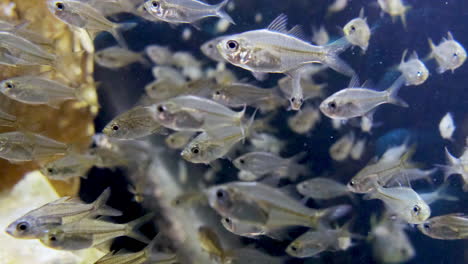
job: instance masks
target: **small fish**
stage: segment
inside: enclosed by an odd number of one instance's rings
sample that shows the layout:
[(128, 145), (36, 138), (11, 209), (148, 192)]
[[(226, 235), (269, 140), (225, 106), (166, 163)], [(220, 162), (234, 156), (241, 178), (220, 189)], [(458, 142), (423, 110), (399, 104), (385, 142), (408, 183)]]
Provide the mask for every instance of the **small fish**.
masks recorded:
[(165, 142), (167, 146), (168, 146), (172, 149), (183, 149), (190, 141), (194, 136), (196, 132), (188, 131), (178, 131), (169, 135), (165, 138)]
[(135, 139), (144, 137), (153, 134), (165, 134), (166, 130), (160, 123), (156, 121), (154, 117), (156, 114), (154, 107), (146, 106), (137, 106), (117, 116), (104, 127), (103, 132), (106, 136), (122, 139)]
[(145, 52), (146, 54), (150, 59), (152, 61), (156, 64), (161, 66), (164, 65), (171, 65), (173, 62), (173, 53), (169, 48), (165, 46), (154, 45), (150, 45), (145, 48)]
[(54, 67), (58, 67), (60, 62), (58, 58), (55, 54), (50, 53), (46, 50), (40, 46), (34, 43), (29, 40), (19, 36), (13, 32), (4, 31), (0, 31), (0, 44), (2, 47), (2, 56), (12, 65), (45, 65)]
[(187, 23), (194, 24), (207, 17), (218, 17), (227, 20), (230, 24), (235, 24), (232, 19), (223, 9), (229, 2), (229, 0), (224, 0), (220, 3), (216, 5), (210, 5), (197, 0), (150, 0), (145, 3), (146, 10), (153, 16), (160, 20), (174, 24)]
[(449, 182), (446, 182), (441, 185), (435, 190), (431, 192), (425, 193), (421, 193), (419, 194), (422, 199), (429, 205), (436, 202), (440, 200), (451, 201), (456, 201), (460, 200), (455, 196), (447, 194), (449, 187)]
[(308, 64), (315, 63), (321, 63), (347, 76), (351, 77), (355, 80), (357, 76), (354, 70), (337, 56), (349, 47), (350, 43), (343, 38), (325, 46), (315, 46), (299, 38), (300, 27), (294, 27), (290, 30), (287, 30), (287, 17), (284, 15), (280, 15), (265, 29), (248, 31), (243, 33), (227, 36), (218, 43), (217, 48), (225, 60), (234, 65), (253, 72), (274, 73), (283, 73), (289, 75), (293, 81), (291, 97), (290, 98), (292, 110), (299, 110), (304, 100), (303, 92), (300, 83), (303, 67)]
[(329, 153), (333, 160), (338, 161), (342, 161), (348, 158), (354, 144), (355, 138), (355, 136), (353, 132), (351, 132), (347, 134), (338, 139), (330, 148)]
[(454, 132), (456, 128), (453, 118), (452, 114), (450, 113), (446, 113), (439, 123), (439, 131), (442, 138), (445, 139), (453, 141), (453, 139), (452, 137)]
[(290, 158), (283, 158), (275, 154), (266, 152), (249, 152), (237, 158), (233, 161), (233, 165), (240, 170), (247, 171), (257, 176), (256, 180), (268, 174), (271, 175), (281, 177), (287, 177), (294, 181), (301, 173), (306, 172), (307, 168), (304, 166), (297, 164), (300, 159), (304, 157), (304, 152)]
[(245, 112), (245, 108), (240, 112), (236, 112), (223, 105), (208, 99), (196, 96), (186, 95), (188, 96), (179, 96), (152, 106), (156, 110), (155, 118), (160, 124), (168, 128), (178, 131), (206, 131), (215, 129), (223, 126), (236, 125), (240, 126)]
[(363, 116), (369, 113), (379, 105), (388, 103), (404, 107), (408, 107), (408, 104), (401, 99), (397, 97), (397, 94), (404, 82), (404, 77), (399, 77), (386, 91), (377, 91), (366, 88), (356, 88), (354, 87), (346, 88), (335, 93), (323, 101), (320, 105), (320, 109), (327, 117), (334, 119), (346, 119)]
[(86, 178), (88, 172), (96, 163), (97, 157), (87, 154), (68, 154), (66, 156), (54, 161), (48, 163), (44, 165), (40, 168), (41, 173), (50, 179), (66, 181), (73, 178), (80, 177)]
[(466, 51), (462, 45), (453, 38), (451, 32), (448, 32), (448, 39), (444, 38), (442, 40), (437, 47), (429, 38), (429, 44), (431, 49), (431, 53), (428, 58), (434, 58), (437, 62), (438, 66), (437, 71), (440, 75), (441, 74), (448, 70), (453, 71), (463, 65), (467, 57)]
[(444, 170), (444, 177), (446, 181), (447, 179), (450, 175), (457, 174), (461, 175), (463, 182), (464, 182), (463, 189), (466, 193), (468, 190), (468, 151), (466, 147), (464, 152), (463, 155), (458, 158), (454, 156), (449, 152), (447, 148), (445, 148), (446, 159), (448, 164), (446, 165), (437, 165), (440, 167)]
[(325, 45), (329, 42), (330, 38), (328, 33), (325, 27), (323, 25), (318, 28), (313, 27), (312, 32), (313, 30), (313, 34), (311, 39), (314, 44), (321, 46)]
[(403, 2), (403, 0), (377, 0), (378, 3), (382, 11), (381, 15), (383, 15), (383, 12), (388, 13), (391, 17), (393, 22), (395, 21), (395, 17), (399, 16), (401, 20), (404, 27), (406, 28), (406, 14), (410, 8), (410, 6), (405, 6)]
[(146, 59), (142, 53), (134, 52), (125, 48), (123, 48), (116, 46), (112, 46), (114, 47), (109, 47), (102, 50), (96, 52), (94, 56), (95, 62), (99, 65), (106, 68), (112, 69), (116, 69), (127, 66), (127, 65), (138, 62), (142, 63), (143, 65), (147, 65), (150, 63)]
[(406, 225), (397, 220), (393, 219), (384, 214), (379, 222), (375, 221), (375, 216), (372, 216), (371, 221), (371, 230), (369, 238), (372, 243), (371, 244), (374, 258), (382, 263), (405, 263), (414, 257), (416, 253), (414, 248), (411, 243), (411, 241), (404, 230)]
[(288, 118), (288, 127), (293, 131), (298, 134), (306, 134), (314, 129), (314, 128), (321, 119), (320, 111), (316, 108), (308, 106), (306, 106), (295, 114), (293, 117)]
[(18, 121), (16, 117), (16, 116), (9, 114), (0, 110), (0, 126), (9, 127), (17, 127), (18, 125)]
[(347, 195), (351, 195), (347, 187), (343, 184), (328, 178), (321, 177), (317, 177), (309, 180), (304, 181), (300, 183), (296, 186), (297, 191), (304, 196), (309, 197), (313, 199), (321, 199), (325, 200), (332, 199), (343, 196)]
[(27, 213), (13, 222), (6, 228), (6, 232), (10, 235), (16, 238), (27, 239), (33, 239), (38, 238), (50, 228), (52, 227), (74, 222), (84, 218), (91, 218), (99, 215), (112, 216), (119, 216), (123, 214), (119, 211), (105, 205), (110, 196), (110, 188), (107, 188), (92, 204), (86, 204), (71, 198), (72, 197), (64, 197), (44, 205)]
[(69, 151), (69, 147), (68, 145), (54, 140), (39, 134), (18, 132), (7, 132), (0, 134), (0, 157), (14, 163), (30, 161), (35, 161), (56, 156), (66, 155)]
[(222, 216), (241, 221), (250, 225), (262, 226), (266, 232), (277, 229), (292, 226), (302, 226), (315, 228), (320, 221), (327, 221), (340, 217), (348, 212), (350, 207), (346, 205), (340, 205), (324, 209), (317, 210), (306, 207), (299, 202), (277, 189), (257, 182), (233, 182), (225, 184), (219, 185), (208, 188), (205, 192), (208, 198), (210, 206)]
[(327, 16), (332, 14), (340, 12), (345, 9), (348, 3), (348, 0), (336, 0), (328, 7)]
[(99, 11), (94, 8), (90, 3), (77, 0), (47, 0), (47, 6), (49, 10), (56, 18), (73, 27), (81, 28), (93, 32), (106, 31), (113, 35), (121, 47), (126, 47), (126, 43), (121, 34), (120, 31), (124, 29), (129, 29), (137, 25), (134, 23), (129, 23), (117, 24), (110, 21)]
[(325, 251), (336, 251), (347, 250), (351, 245), (351, 234), (348, 229), (348, 223), (342, 227), (337, 229), (328, 229), (325, 227), (321, 226), (316, 230), (308, 231), (300, 236), (290, 243), (286, 249), (286, 253), (293, 257), (300, 258), (305, 258), (315, 256)]
[(359, 46), (364, 53), (366, 52), (368, 47), (371, 34), (371, 30), (367, 23), (367, 19), (364, 15), (364, 9), (362, 8), (360, 12), (359, 17), (355, 18), (350, 21), (343, 27), (343, 31), (345, 36), (350, 43), (356, 46)]
[(423, 222), (430, 217), (431, 211), (430, 207), (427, 204), (412, 188), (406, 187), (400, 187), (384, 188), (379, 186), (375, 186), (377, 187), (370, 193), (365, 196), (364, 195), (364, 199), (378, 199), (385, 203), (388, 209), (399, 218), (411, 224), (419, 224)]
[(350, 152), (350, 157), (354, 160), (360, 160), (365, 150), (366, 144), (366, 139), (364, 138), (357, 140), (357, 141), (352, 148)]
[(220, 53), (217, 48), (217, 44), (223, 39), (227, 37), (228, 36), (222, 36), (215, 38), (208, 41), (201, 45), (200, 49), (204, 55), (216, 62), (225, 62), (224, 58), (223, 57)]
[(4, 80), (0, 84), (0, 92), (8, 97), (12, 99), (26, 104), (39, 105), (45, 104), (54, 108), (59, 108), (60, 104), (68, 100), (75, 100), (79, 99), (78, 90), (67, 86), (55, 81), (40, 77), (34, 76), (20, 76)]
[[(323, 91), (327, 84), (323, 83), (318, 84), (313, 81), (313, 79), (308, 79), (303, 76), (301, 79), (301, 85), (303, 92), (304, 101), (313, 99), (323, 97)], [(278, 85), (281, 91), (286, 98), (291, 98), (293, 91), (293, 80), (288, 77), (284, 77), (278, 81)], [(315, 70), (322, 71), (325, 67), (320, 66)], [(315, 66), (317, 65), (312, 65)]]
[(461, 213), (455, 213), (429, 218), (423, 223), (417, 226), (420, 231), (424, 234), (434, 239), (449, 240), (468, 239), (468, 216)]
[(269, 133), (256, 133), (249, 138), (254, 150), (256, 151), (260, 151), (273, 153), (278, 154), (284, 148), (285, 144), (286, 143), (282, 141), (273, 135)]
[(149, 243), (148, 239), (134, 231), (143, 224), (149, 221), (155, 215), (151, 213), (125, 224), (117, 224), (95, 219), (85, 218), (75, 222), (65, 224), (51, 228), (44, 234), (40, 238), (40, 242), (44, 245), (51, 248), (62, 250), (78, 250), (95, 247), (109, 240), (122, 236), (128, 236), (145, 243)]
[(52, 41), (50, 39), (43, 36), (32, 30), (26, 29), (30, 22), (24, 22), (17, 25), (15, 25), (11, 23), (6, 21), (0, 20), (0, 31), (5, 31), (14, 33), (26, 39), (27, 39), (36, 44), (43, 45), (51, 45)]
[(398, 65), (398, 70), (402, 73), (406, 81), (405, 86), (414, 85), (420, 85), (426, 81), (429, 76), (429, 72), (424, 64), (419, 58), (416, 52), (413, 52), (409, 59), (410, 60), (405, 61), (406, 53), (407, 55), (407, 50), (405, 50), (402, 57), (399, 67)]

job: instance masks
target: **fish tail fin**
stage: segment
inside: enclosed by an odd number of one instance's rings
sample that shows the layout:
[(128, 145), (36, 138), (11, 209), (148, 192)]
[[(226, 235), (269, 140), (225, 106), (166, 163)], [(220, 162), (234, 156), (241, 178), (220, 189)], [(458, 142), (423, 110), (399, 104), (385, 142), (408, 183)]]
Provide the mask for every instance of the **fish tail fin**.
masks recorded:
[(93, 203), (94, 213), (95, 215), (114, 216), (121, 216), (122, 212), (116, 209), (111, 208), (106, 205), (107, 202), (110, 197), (111, 193), (111, 189), (107, 187), (102, 193)]
[(336, 220), (346, 215), (352, 210), (351, 206), (346, 204), (342, 204), (342, 205), (333, 206), (328, 208), (323, 209), (319, 211), (319, 221), (323, 223), (328, 223)]
[(334, 70), (351, 78), (353, 83), (359, 83), (359, 78), (357, 74), (351, 66), (350, 66), (344, 61), (337, 56), (343, 52), (347, 49), (353, 45), (345, 38), (347, 37), (343, 37), (331, 43), (324, 46), (323, 47), (325, 50), (326, 55), (323, 63)]
[(258, 111), (258, 109), (259, 108), (255, 109), (255, 110), (250, 118), (246, 124), (243, 124), (241, 120), (241, 129), (243, 136), (243, 142), (244, 142), (246, 137), (250, 136), (252, 133), (252, 126), (255, 119), (255, 117)]
[(128, 46), (125, 39), (122, 34), (123, 31), (126, 31), (131, 29), (137, 26), (138, 24), (133, 22), (129, 22), (129, 23), (116, 24), (116, 25), (111, 31), (111, 33), (114, 37), (119, 45), (120, 46), (124, 48), (128, 48)]
[(236, 24), (232, 18), (224, 9), (224, 7), (228, 4), (230, 0), (223, 0), (223, 1), (215, 6), (215, 11), (217, 15), (221, 18), (226, 20), (230, 23), (234, 25)]
[(449, 152), (447, 148), (445, 148), (445, 151), (447, 162), (450, 164), (446, 165), (436, 165), (443, 170), (444, 176), (444, 181), (447, 181), (448, 177), (454, 174), (461, 174), (459, 170), (457, 167), (460, 163), (460, 161)]
[(147, 238), (137, 231), (138, 228), (150, 220), (154, 217), (154, 213), (149, 213), (141, 217), (126, 224), (126, 236), (128, 236), (139, 241), (149, 244), (150, 242)]
[(429, 48), (430, 46), (430, 51), (429, 55), (423, 60), (428, 60), (434, 58), (434, 51), (436, 48), (435, 44), (434, 43), (430, 37), (428, 40)]
[(447, 181), (443, 183), (436, 191), (437, 200), (456, 201), (460, 200), (459, 199), (458, 197), (448, 194), (449, 189), (450, 185), (448, 181)]
[(403, 107), (408, 107), (409, 105), (402, 99), (397, 96), (397, 94), (405, 82), (405, 80), (404, 76), (400, 76), (397, 80), (395, 80), (393, 84), (385, 91), (387, 94), (387, 102), (393, 104)]

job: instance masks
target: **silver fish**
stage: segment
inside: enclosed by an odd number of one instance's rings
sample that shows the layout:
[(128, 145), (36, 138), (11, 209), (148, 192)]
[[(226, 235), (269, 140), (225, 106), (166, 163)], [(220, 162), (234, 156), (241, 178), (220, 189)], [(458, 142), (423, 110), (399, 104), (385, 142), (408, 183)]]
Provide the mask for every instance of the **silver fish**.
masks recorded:
[(321, 63), (337, 71), (353, 78), (357, 80), (357, 76), (354, 70), (337, 56), (349, 47), (350, 43), (343, 38), (326, 46), (315, 46), (297, 37), (299, 31), (301, 31), (299, 27), (294, 27), (288, 31), (286, 27), (288, 18), (284, 15), (280, 15), (266, 29), (254, 30), (229, 36), (220, 41), (217, 46), (218, 50), (225, 60), (236, 66), (243, 68), (252, 72), (277, 73), (285, 73), (292, 77), (293, 81), (293, 87), (290, 99), (292, 109), (298, 110), (303, 103), (304, 99), (300, 81), (303, 66), (312, 63)]
[(454, 71), (456, 69), (460, 67), (465, 61), (467, 57), (466, 51), (462, 45), (454, 39), (452, 34), (448, 31), (448, 39), (443, 38), (441, 43), (436, 46), (429, 38), (429, 43), (431, 50), (430, 58), (435, 58), (438, 64), (437, 72), (441, 74), (448, 70)]
[(110, 188), (107, 188), (92, 204), (86, 204), (80, 201), (75, 200), (70, 197), (64, 197), (44, 205), (27, 213), (13, 222), (6, 228), (6, 232), (13, 237), (25, 239), (33, 239), (38, 238), (50, 228), (52, 227), (74, 222), (87, 217), (91, 218), (99, 215), (114, 216), (119, 216), (123, 214), (120, 211), (106, 206), (106, 203), (110, 196)]
[(194, 136), (196, 132), (188, 131), (178, 131), (173, 133), (166, 137), (165, 141), (168, 146), (173, 149), (183, 149), (189, 142)]
[(34, 76), (20, 76), (4, 80), (0, 84), (0, 92), (10, 98), (17, 101), (27, 104), (38, 105), (45, 104), (54, 108), (59, 108), (60, 104), (68, 100), (75, 100), (79, 98), (78, 90), (67, 86), (55, 81), (40, 77)]
[(295, 114), (293, 117), (288, 118), (288, 127), (296, 133), (301, 134), (306, 134), (314, 129), (314, 128), (321, 119), (320, 111), (316, 108), (308, 106), (306, 106)]
[(389, 103), (404, 107), (408, 107), (408, 104), (396, 96), (399, 90), (404, 83), (404, 77), (400, 76), (386, 91), (377, 91), (366, 88), (356, 88), (354, 87), (346, 88), (335, 93), (323, 101), (320, 105), (320, 109), (327, 117), (334, 119), (346, 119), (363, 116), (369, 113), (379, 105)]
[(402, 57), (399, 67), (398, 65), (398, 70), (402, 73), (405, 78), (406, 82), (406, 86), (413, 85), (420, 85), (426, 81), (429, 76), (429, 72), (424, 64), (419, 58), (416, 52), (413, 52), (409, 59), (406, 62), (405, 58), (408, 50), (405, 50)]
[(351, 195), (347, 187), (343, 184), (328, 178), (322, 177), (318, 177), (308, 180), (304, 181), (298, 184), (297, 184), (296, 188), (299, 193), (307, 197), (315, 199), (325, 199), (323, 200), (331, 199), (346, 195)]
[(450, 214), (434, 217), (428, 219), (423, 223), (418, 225), (418, 229), (424, 234), (432, 238), (437, 239), (447, 240), (468, 239), (468, 218), (466, 215), (459, 213)]
[(233, 24), (235, 24), (232, 19), (223, 9), (229, 2), (229, 0), (224, 0), (220, 3), (216, 5), (210, 5), (200, 1), (194, 0), (148, 0), (145, 4), (146, 10), (153, 16), (160, 20), (170, 23), (178, 24), (181, 23), (195, 23), (207, 17), (218, 17), (226, 20)]
[(69, 154), (64, 157), (46, 164), (40, 168), (41, 173), (48, 177), (50, 179), (66, 181), (73, 178), (77, 177), (81, 177), (86, 178), (87, 173), (95, 164), (97, 159), (94, 155), (84, 154)]
[(2, 47), (2, 57), (5, 57), (6, 60), (13, 65), (46, 65), (54, 67), (59, 67), (59, 62), (58, 57), (54, 54), (50, 53), (38, 45), (34, 43), (29, 40), (24, 38), (17, 35), (13, 32), (4, 31), (0, 31), (0, 47)]
[(143, 54), (131, 51), (125, 48), (115, 46), (113, 47), (109, 47), (102, 50), (96, 52), (94, 56), (96, 63), (101, 66), (112, 69), (117, 69), (128, 65), (134, 63), (139, 62), (144, 65), (148, 65), (150, 63), (146, 59)]
[(395, 17), (399, 16), (401, 20), (404, 27), (406, 28), (406, 14), (410, 8), (410, 6), (406, 6), (403, 4), (403, 0), (377, 0), (377, 2), (382, 10), (382, 12), (388, 13), (391, 17), (393, 22), (394, 20), (395, 22)]
[(343, 31), (348, 41), (354, 45), (359, 46), (362, 50), (364, 54), (367, 50), (368, 46), (371, 35), (371, 31), (367, 23), (367, 19), (364, 15), (364, 9), (362, 8), (360, 12), (359, 17), (355, 18), (350, 21), (343, 27)]

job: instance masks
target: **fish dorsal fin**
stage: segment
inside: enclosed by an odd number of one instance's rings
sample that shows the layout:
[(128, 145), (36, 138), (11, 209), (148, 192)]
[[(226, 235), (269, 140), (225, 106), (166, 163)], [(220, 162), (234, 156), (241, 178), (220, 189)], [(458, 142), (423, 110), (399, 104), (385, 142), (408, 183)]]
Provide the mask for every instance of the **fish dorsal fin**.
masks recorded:
[(359, 79), (360, 78), (351, 78), (350, 83), (349, 81), (348, 87), (351, 88), (363, 87), (364, 86), (360, 86)]
[(370, 88), (374, 87), (374, 85), (372, 81), (373, 80), (369, 80), (369, 79), (365, 81), (360, 86), (360, 87), (365, 88)]
[(449, 31), (448, 34), (448, 40), (454, 40), (452, 33)]
[(287, 33), (288, 32), (287, 27), (287, 23), (288, 19), (286, 15), (285, 14), (281, 14), (277, 17), (268, 25), (267, 30), (280, 32), (285, 33)]
[(419, 58), (419, 56), (418, 56), (416, 51), (413, 51), (413, 52), (410, 56), (409, 58), (411, 59), (415, 59), (418, 60)]
[(364, 19), (366, 19), (365, 16), (364, 12), (364, 8), (363, 7), (360, 9), (359, 18), (366, 20)]
[(302, 26), (298, 25), (296, 25), (288, 31), (287, 32), (288, 35), (295, 37), (302, 40), (306, 40), (306, 37), (303, 30)]
[(402, 63), (406, 62), (405, 61), (406, 56), (408, 52), (408, 49), (405, 49), (402, 55), (401, 62)]

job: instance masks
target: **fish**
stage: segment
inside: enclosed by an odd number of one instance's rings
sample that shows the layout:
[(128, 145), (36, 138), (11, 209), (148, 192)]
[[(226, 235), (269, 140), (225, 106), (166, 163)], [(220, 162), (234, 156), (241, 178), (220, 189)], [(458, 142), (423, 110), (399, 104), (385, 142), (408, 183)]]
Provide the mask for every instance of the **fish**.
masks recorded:
[(70, 150), (70, 146), (64, 143), (60, 142), (39, 134), (28, 132), (8, 132), (4, 133), (0, 133), (0, 157), (13, 163), (17, 163), (29, 161), (36, 161), (56, 156), (62, 156), (67, 154)]
[(42, 77), (32, 76), (27, 75), (25, 76), (20, 76), (7, 79), (0, 82), (0, 92), (6, 96), (12, 99), (26, 104), (37, 105), (47, 105), (53, 108), (58, 109), (63, 102), (70, 100), (79, 100), (80, 97), (78, 89), (74, 89), (56, 81), (47, 79)]
[(172, 24), (189, 23), (196, 27), (200, 27), (196, 23), (205, 18), (210, 17), (218, 17), (226, 20), (232, 24), (236, 24), (233, 20), (223, 9), (229, 2), (229, 0), (224, 0), (220, 3), (215, 5), (210, 5), (197, 0), (148, 0), (145, 4), (146, 9), (150, 14), (158, 19)]
[(343, 32), (347, 40), (352, 44), (356, 46), (360, 47), (364, 54), (367, 51), (369, 44), (370, 37), (372, 32), (367, 23), (367, 19), (364, 15), (364, 9), (362, 8), (359, 13), (359, 17), (353, 19), (346, 24), (343, 28)]
[(435, 239), (448, 240), (468, 239), (468, 216), (461, 213), (453, 213), (451, 214), (443, 215), (434, 217), (427, 219), (424, 223), (417, 225), (418, 229), (425, 235)]
[(349, 132), (351, 133), (346, 134), (340, 138), (330, 147), (329, 152), (329, 153), (333, 160), (338, 161), (342, 161), (348, 158), (349, 155), (351, 151), (355, 141), (355, 136), (353, 132)]
[(335, 0), (329, 7), (328, 5), (327, 12), (327, 16), (331, 15), (331, 14), (340, 12), (345, 9), (348, 3), (348, 0)]
[(393, 22), (394, 22), (396, 17), (399, 16), (401, 20), (404, 27), (405, 29), (406, 27), (406, 14), (409, 10), (412, 7), (404, 5), (403, 0), (377, 0), (378, 5), (379, 5), (382, 10), (381, 17), (385, 11), (385, 13), (388, 13), (391, 17)]
[(456, 128), (456, 126), (454, 122), (453, 117), (451, 113), (446, 113), (439, 123), (439, 130), (440, 134), (443, 139), (452, 140), (453, 142), (453, 138), (452, 137), (454, 132)]
[(95, 61), (99, 66), (111, 69), (116, 69), (124, 67), (130, 64), (138, 62), (144, 65), (149, 65), (149, 63), (142, 53), (134, 52), (130, 50), (116, 46), (112, 46), (96, 52), (94, 56)]
[(458, 197), (448, 194), (449, 185), (448, 182), (444, 182), (446, 183), (441, 184), (437, 189), (431, 192), (423, 193), (419, 194), (422, 199), (429, 205), (430, 205), (440, 200), (451, 201), (459, 201)]
[(429, 75), (429, 71), (423, 62), (419, 58), (415, 50), (406, 62), (405, 58), (408, 50), (405, 50), (402, 57), (399, 67), (398, 65), (398, 70), (402, 73), (406, 80), (405, 84), (406, 86), (413, 85), (417, 86), (422, 84), (428, 79)]
[(458, 158), (452, 155), (446, 147), (445, 149), (446, 159), (448, 164), (446, 165), (438, 165), (438, 167), (442, 168), (444, 172), (444, 178), (446, 182), (448, 178), (448, 177), (454, 174), (462, 175), (461, 176), (464, 184), (462, 185), (463, 191), (467, 192), (468, 190), (468, 148), (465, 147), (465, 150), (463, 154)]
[(320, 222), (338, 218), (350, 211), (349, 205), (341, 205), (319, 210), (309, 208), (277, 189), (258, 182), (231, 182), (225, 184), (217, 185), (210, 187), (205, 190), (210, 206), (223, 217), (227, 217), (233, 219), (252, 225), (262, 226), (266, 232), (292, 226), (300, 226), (316, 228)]
[(269, 133), (256, 133), (249, 138), (250, 142), (253, 146), (253, 150), (267, 152), (278, 154), (284, 148), (285, 144), (285, 142), (284, 142), (273, 135)]
[(21, 37), (27, 39), (36, 44), (42, 45), (46, 45), (47, 46), (52, 44), (52, 41), (48, 38), (45, 37), (38, 33), (33, 30), (27, 29), (27, 27), (30, 23), (26, 21), (16, 25), (9, 22), (8, 21), (0, 20), (0, 31), (5, 31), (14, 33)]
[(297, 26), (287, 31), (287, 16), (283, 14), (272, 21), (269, 26), (265, 29), (254, 30), (228, 36), (220, 41), (217, 45), (218, 50), (225, 60), (234, 65), (252, 72), (275, 73), (283, 73), (289, 75), (293, 81), (291, 97), (289, 98), (292, 110), (298, 110), (304, 101), (304, 97), (300, 83), (303, 67), (308, 64), (315, 63), (321, 63), (355, 80), (357, 79), (357, 75), (354, 70), (337, 56), (349, 47), (350, 43), (344, 38), (343, 38), (325, 46), (315, 46), (299, 38), (300, 27)]
[(350, 227), (346, 224), (339, 228), (335, 229), (331, 229), (321, 226), (316, 230), (308, 231), (300, 236), (290, 243), (286, 249), (286, 253), (291, 256), (298, 258), (303, 258), (312, 257), (317, 255), (325, 251), (343, 251), (348, 249), (351, 245), (351, 234), (348, 229)]
[(223, 39), (227, 37), (228, 36), (221, 36), (210, 40), (204, 43), (200, 46), (200, 50), (201, 50), (203, 54), (212, 60), (218, 62), (225, 62), (224, 58), (223, 57), (220, 53), (217, 48), (217, 44)]
[(7, 127), (17, 127), (19, 124), (16, 116), (14, 115), (12, 115), (1, 110), (0, 111), (0, 126)]
[(288, 123), (288, 127), (294, 132), (298, 134), (306, 134), (312, 130), (313, 130), (316, 125), (320, 122), (321, 116), (320, 112), (317, 108), (306, 106), (295, 114), (295, 115), (290, 117), (287, 121)]
[(39, 238), (40, 242), (47, 247), (60, 250), (78, 250), (95, 247), (109, 240), (122, 236), (127, 236), (145, 243), (149, 243), (148, 239), (135, 231), (139, 227), (149, 221), (154, 216), (153, 212), (125, 224), (117, 224), (95, 219), (85, 218), (78, 221), (57, 226), (51, 228)]
[(398, 187), (384, 188), (377, 185), (374, 190), (363, 197), (367, 200), (374, 199), (378, 199), (385, 203), (387, 207), (396, 217), (405, 221), (411, 224), (418, 224), (422, 223), (430, 217), (431, 211), (429, 206), (412, 188), (406, 187)]
[(95, 32), (106, 31), (113, 35), (120, 46), (125, 47), (127, 46), (125, 41), (120, 31), (124, 30), (128, 30), (136, 26), (136, 23), (128, 23), (118, 24), (110, 21), (99, 11), (94, 8), (90, 3), (77, 0), (47, 0), (47, 7), (51, 14), (55, 16), (58, 19), (70, 26), (85, 29), (90, 32)]
[(313, 34), (311, 40), (311, 41), (317, 45), (321, 46), (325, 45), (329, 42), (330, 38), (328, 33), (325, 27), (323, 25), (318, 28), (318, 29), (314, 27), (312, 28)]
[(47, 50), (29, 40), (25, 38), (21, 37), (14, 32), (4, 31), (0, 31), (0, 43), (2, 54), (2, 56), (7, 63), (12, 66), (19, 65), (41, 65), (50, 66), (55, 68), (59, 68), (61, 66), (59, 57), (56, 55), (47, 51)]
[(263, 152), (249, 152), (238, 157), (232, 162), (234, 166), (240, 170), (247, 171), (257, 176), (257, 180), (265, 175), (269, 175), (281, 177), (287, 177), (294, 181), (299, 175), (307, 172), (307, 168), (304, 166), (298, 164), (298, 161), (304, 157), (304, 153), (300, 153), (292, 157), (288, 158), (283, 158), (273, 153)]
[(152, 62), (158, 65), (171, 65), (173, 62), (173, 53), (169, 48), (165, 46), (155, 45), (149, 45), (145, 47), (145, 52)]
[(371, 218), (371, 229), (369, 239), (371, 241), (372, 251), (374, 258), (382, 263), (404, 263), (415, 257), (416, 252), (409, 238), (404, 229), (406, 225), (400, 221), (389, 218), (388, 215), (383, 215), (378, 223), (374, 215)]
[(320, 199), (325, 200), (332, 199), (343, 196), (347, 195), (351, 196), (350, 192), (346, 185), (331, 179), (323, 177), (317, 177), (302, 182), (296, 185), (296, 190), (302, 195), (314, 199)]
[(178, 131), (169, 135), (165, 138), (165, 142), (167, 146), (168, 146), (172, 149), (182, 149), (189, 143), (191, 139), (195, 136), (196, 132), (188, 131)]
[(155, 134), (166, 134), (167, 130), (155, 119), (156, 112), (154, 107), (148, 106), (137, 106), (119, 115), (109, 122), (104, 128), (102, 132), (106, 135), (110, 137), (122, 139), (136, 139)]
[(156, 66), (152, 68), (152, 73), (153, 75), (157, 81), (164, 81), (162, 80), (170, 81), (174, 84), (178, 86), (182, 86), (187, 83), (186, 82), (184, 75), (179, 71), (172, 67), (168, 66)]
[(366, 144), (366, 139), (364, 138), (356, 141), (350, 152), (350, 157), (354, 160), (360, 160), (365, 150)]
[(45, 176), (50, 179), (57, 180), (67, 181), (73, 178), (80, 177), (87, 178), (87, 172), (95, 165), (97, 161), (97, 157), (93, 155), (87, 154), (79, 154), (71, 153), (61, 158), (45, 164), (46, 165), (41, 166), (40, 171)]
[(343, 89), (326, 98), (320, 105), (320, 109), (325, 116), (334, 119), (340, 119), (345, 120), (356, 117), (360, 117), (368, 114), (379, 105), (388, 103), (404, 107), (408, 107), (408, 104), (396, 95), (404, 83), (404, 78), (400, 76), (387, 90), (382, 91), (378, 91), (362, 87), (359, 88), (355, 87), (351, 87)]
[(40, 237), (52, 227), (75, 222), (85, 218), (91, 218), (99, 215), (110, 216), (119, 216), (123, 214), (120, 211), (106, 206), (106, 203), (110, 196), (110, 188), (107, 188), (93, 203), (87, 204), (70, 197), (63, 197), (42, 206), (27, 213), (9, 224), (5, 231), (10, 235), (16, 238), (27, 239), (35, 239)]
[(156, 110), (155, 120), (165, 127), (178, 131), (193, 131), (206, 132), (206, 131), (225, 126), (236, 125), (241, 126), (242, 120), (244, 116), (245, 109), (239, 112), (236, 112), (227, 107), (212, 100), (196, 96), (188, 95), (184, 96), (179, 96), (151, 106)]
[(466, 51), (462, 45), (454, 39), (452, 33), (448, 31), (448, 38), (443, 38), (441, 42), (436, 46), (431, 39), (428, 40), (431, 51), (429, 58), (434, 58), (437, 62), (438, 66), (437, 71), (440, 75), (446, 71), (451, 70), (453, 74), (453, 72), (458, 68), (463, 65), (465, 61), (467, 56)]
[[(315, 83), (312, 79), (308, 79), (303, 76), (301, 79), (301, 85), (303, 92), (304, 101), (309, 100), (316, 98), (320, 98), (324, 96), (324, 88), (328, 85), (325, 83), (319, 83), (321, 84)], [(286, 98), (291, 98), (293, 91), (293, 80), (288, 77), (284, 77), (278, 81), (278, 85), (281, 91)], [(320, 71), (324, 69), (324, 67), (320, 67), (317, 71)]]

